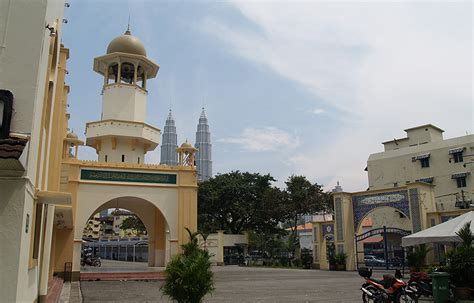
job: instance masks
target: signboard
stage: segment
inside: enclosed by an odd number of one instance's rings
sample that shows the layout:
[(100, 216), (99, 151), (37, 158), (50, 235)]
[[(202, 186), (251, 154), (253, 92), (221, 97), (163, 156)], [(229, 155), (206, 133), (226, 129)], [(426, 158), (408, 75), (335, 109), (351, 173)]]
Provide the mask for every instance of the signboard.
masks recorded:
[(323, 224), (322, 227), (323, 232), (323, 236), (325, 236), (329, 234), (334, 234), (334, 224)]
[(123, 171), (96, 170), (82, 169), (81, 172), (81, 180), (91, 180), (98, 181), (117, 182), (140, 183), (169, 184), (177, 184), (177, 176), (174, 174), (150, 173)]
[(334, 239), (334, 224), (322, 224), (322, 228), (323, 236), (327, 241), (333, 241)]
[(358, 227), (363, 218), (370, 212), (376, 208), (381, 207), (386, 207), (386, 206), (395, 208), (408, 217), (410, 217), (410, 211), (408, 199), (408, 193), (405, 189), (400, 191), (387, 192), (376, 194), (363, 195), (357, 196), (353, 196), (352, 199), (354, 214), (354, 227), (356, 231)]

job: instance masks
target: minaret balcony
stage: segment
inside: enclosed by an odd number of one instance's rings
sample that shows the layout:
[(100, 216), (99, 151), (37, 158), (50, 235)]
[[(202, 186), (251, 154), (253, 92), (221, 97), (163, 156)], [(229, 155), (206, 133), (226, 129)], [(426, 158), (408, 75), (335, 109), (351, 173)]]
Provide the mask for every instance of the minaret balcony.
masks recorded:
[(142, 122), (126, 121), (122, 120), (110, 119), (108, 120), (104, 120), (86, 123), (86, 143), (87, 145), (95, 148), (100, 140), (112, 137), (121, 138), (127, 138), (134, 139), (146, 145), (148, 151), (156, 148), (160, 141), (161, 130)]

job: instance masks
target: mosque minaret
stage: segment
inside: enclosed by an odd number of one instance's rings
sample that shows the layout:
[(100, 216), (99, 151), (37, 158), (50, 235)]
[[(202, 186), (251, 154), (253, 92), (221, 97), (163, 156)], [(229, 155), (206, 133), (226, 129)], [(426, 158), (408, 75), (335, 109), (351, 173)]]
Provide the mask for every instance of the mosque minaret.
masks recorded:
[(160, 66), (147, 58), (145, 48), (142, 42), (127, 29), (125, 33), (111, 41), (107, 49), (107, 54), (94, 59), (94, 71), (102, 75), (104, 79), (102, 90), (102, 111), (101, 120), (87, 123), (86, 128), (86, 144), (96, 149), (99, 162), (128, 163), (144, 163), (144, 157), (147, 152), (155, 149), (160, 141), (160, 130), (150, 125), (145, 123), (147, 100), (147, 81), (156, 77)]
[(175, 150), (178, 148), (177, 141), (177, 134), (176, 130), (175, 121), (172, 115), (172, 112), (170, 108), (169, 114), (166, 120), (162, 137), (161, 154), (161, 158), (160, 164), (173, 165), (178, 165), (178, 154)]

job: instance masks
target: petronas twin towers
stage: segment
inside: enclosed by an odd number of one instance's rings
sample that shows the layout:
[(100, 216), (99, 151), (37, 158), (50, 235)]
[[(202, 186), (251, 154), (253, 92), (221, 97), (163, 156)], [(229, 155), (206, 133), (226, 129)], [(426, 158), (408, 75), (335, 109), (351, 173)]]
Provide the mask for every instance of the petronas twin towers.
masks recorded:
[[(195, 146), (198, 150), (196, 156), (196, 164), (198, 172), (198, 181), (207, 181), (212, 175), (212, 148), (208, 121), (203, 107), (197, 128)], [(175, 123), (171, 110), (170, 111), (165, 123), (162, 139), (161, 154), (161, 164), (172, 165), (178, 165), (178, 155), (176, 151), (177, 146), (177, 135)]]

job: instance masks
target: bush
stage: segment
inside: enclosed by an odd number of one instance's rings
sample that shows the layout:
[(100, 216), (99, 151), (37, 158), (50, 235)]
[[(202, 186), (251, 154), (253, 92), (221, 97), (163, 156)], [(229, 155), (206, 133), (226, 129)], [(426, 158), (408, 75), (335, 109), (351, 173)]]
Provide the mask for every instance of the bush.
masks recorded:
[(168, 264), (165, 270), (166, 276), (166, 280), (161, 289), (163, 293), (179, 303), (198, 303), (202, 302), (203, 297), (214, 290), (213, 281), (213, 275), (211, 268), (210, 256), (208, 252), (199, 248), (197, 238), (198, 233), (193, 233), (187, 228), (190, 238), (190, 242), (182, 246), (183, 250), (183, 254), (175, 256)]
[(345, 265), (346, 263), (347, 255), (344, 253), (339, 253), (337, 254), (336, 254), (334, 258), (335, 264), (340, 265)]
[(300, 259), (297, 259), (293, 260), (293, 265), (296, 267), (301, 267), (302, 265), (302, 260)]
[(303, 250), (301, 255), (301, 259), (303, 268), (308, 269), (310, 269), (313, 262), (313, 260), (312, 251), (307, 250)]

